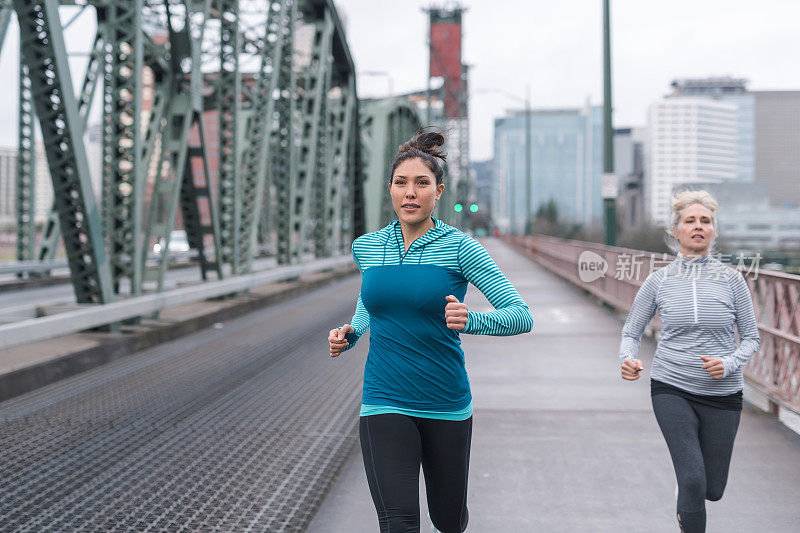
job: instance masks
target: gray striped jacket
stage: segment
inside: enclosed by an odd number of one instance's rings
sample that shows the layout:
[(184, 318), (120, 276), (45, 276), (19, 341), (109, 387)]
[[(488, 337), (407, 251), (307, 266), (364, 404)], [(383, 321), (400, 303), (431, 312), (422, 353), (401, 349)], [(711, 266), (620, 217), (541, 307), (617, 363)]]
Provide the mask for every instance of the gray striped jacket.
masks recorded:
[[(695, 394), (704, 395), (727, 395), (741, 390), (743, 386), (742, 367), (759, 348), (760, 342), (750, 292), (742, 274), (708, 255), (698, 258), (685, 258), (679, 255), (671, 264), (650, 274), (639, 289), (622, 331), (620, 350), (620, 363), (626, 358), (636, 359), (643, 331), (657, 310), (661, 319), (662, 329), (651, 371), (652, 378)], [(724, 378), (714, 379), (701, 367), (704, 363), (700, 356), (721, 358), (724, 366)], [(739, 333), (739, 345), (735, 342), (734, 322)]]

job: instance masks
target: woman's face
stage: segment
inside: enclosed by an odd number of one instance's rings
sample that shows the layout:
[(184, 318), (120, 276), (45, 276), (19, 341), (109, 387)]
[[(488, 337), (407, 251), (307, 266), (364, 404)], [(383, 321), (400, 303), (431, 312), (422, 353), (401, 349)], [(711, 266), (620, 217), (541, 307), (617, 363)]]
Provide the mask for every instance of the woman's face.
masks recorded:
[(712, 220), (712, 212), (701, 204), (692, 204), (684, 209), (681, 214), (677, 228), (673, 228), (673, 232), (680, 245), (682, 255), (705, 255), (708, 251), (714, 237), (715, 230)]
[(434, 173), (420, 158), (411, 158), (400, 163), (395, 170), (390, 185), (390, 191), (393, 207), (400, 220), (410, 225), (418, 224), (428, 219), (435, 208), (436, 202), (440, 197), (444, 189), (444, 184), (437, 185)]

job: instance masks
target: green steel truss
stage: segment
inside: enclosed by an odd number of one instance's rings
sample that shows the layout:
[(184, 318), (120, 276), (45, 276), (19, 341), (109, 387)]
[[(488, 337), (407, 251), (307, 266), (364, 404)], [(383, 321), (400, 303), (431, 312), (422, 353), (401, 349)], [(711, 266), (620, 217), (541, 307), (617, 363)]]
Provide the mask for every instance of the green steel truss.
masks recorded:
[(295, 256), (305, 248), (304, 243), (309, 227), (309, 222), (313, 221), (315, 233), (315, 255), (324, 256), (324, 217), (325, 197), (327, 192), (326, 181), (327, 154), (330, 137), (328, 109), (328, 101), (331, 82), (331, 63), (330, 50), (332, 43), (333, 23), (327, 11), (321, 21), (315, 21), (310, 62), (304, 73), (301, 97), (302, 105), (300, 109), (303, 119), (298, 169), (298, 186), (292, 202), (295, 210), (295, 225), (294, 232), (298, 237), (295, 250)]
[(239, 242), (238, 238), (240, 218), (241, 175), (240, 154), (239, 148), (240, 140), (239, 126), (241, 111), (241, 79), (239, 71), (239, 57), (241, 50), (241, 36), (239, 30), (239, 9), (238, 0), (216, 0), (214, 5), (219, 14), (220, 28), (219, 58), (220, 62), (217, 90), (219, 149), (219, 207), (220, 241), (223, 262), (231, 264), (233, 272), (239, 271)]
[(32, 97), (40, 125), (54, 191), (55, 200), (76, 296), (78, 303), (106, 303), (113, 300), (110, 266), (104, 249), (101, 223), (90, 180), (88, 163), (83, 141), (83, 131), (71, 79), (59, 13), (59, 3), (55, 0), (13, 0), (20, 27), (20, 42), (21, 54), (30, 76)]
[(17, 224), (16, 257), (18, 261), (33, 260), (35, 242), (35, 227), (34, 223), (35, 207), (35, 118), (33, 98), (28, 66), (20, 55), (19, 74), (18, 131), (18, 148), (16, 170), (16, 200)]
[[(165, 80), (169, 85), (165, 120), (161, 123), (160, 150), (150, 202), (146, 228), (144, 234), (141, 262), (145, 265), (142, 279), (143, 283), (155, 283), (155, 289), (161, 292), (170, 258), (170, 243), (179, 204), (189, 246), (197, 252), (203, 279), (207, 279), (208, 272), (214, 270), (218, 279), (222, 277), (219, 240), (219, 228), (215, 213), (215, 204), (210, 181), (208, 160), (205, 145), (205, 132), (202, 116), (200, 49), (204, 27), (199, 28), (199, 36), (193, 35), (193, 8), (200, 6), (201, 21), (208, 20), (210, 1), (203, 4), (185, 1), (181, 10), (171, 9), (167, 3), (167, 22), (171, 46), (170, 50), (171, 70)], [(153, 244), (159, 244), (159, 251), (151, 262), (146, 259)], [(200, 183), (198, 183), (195, 170), (199, 170)]]
[(278, 264), (289, 264), (291, 255), (290, 246), (294, 224), (291, 200), (296, 190), (296, 177), (297, 169), (295, 136), (296, 96), (296, 76), (293, 63), (294, 49), (294, 30), (297, 8), (293, 0), (291, 6), (290, 23), (282, 30), (280, 39), (283, 43), (283, 49), (278, 66), (278, 98), (276, 102), (276, 128), (271, 140), (272, 149), (270, 167), (276, 195), (275, 210), (276, 252)]
[(259, 61), (259, 68), (251, 98), (251, 110), (247, 136), (249, 142), (244, 154), (238, 230), (237, 256), (234, 263), (236, 274), (250, 271), (256, 250), (262, 209), (265, 193), (268, 189), (267, 174), (276, 109), (283, 119), (284, 107), (276, 101), (274, 94), (280, 86), (281, 90), (278, 102), (293, 98), (293, 90), (284, 91), (282, 83), (291, 67), (296, 9), (294, 2), (290, 0), (267, 2), (265, 29)]
[[(18, 133), (18, 148), (15, 183), (16, 199), (16, 258), (19, 262), (32, 260), (35, 254), (35, 227), (34, 222), (35, 190), (35, 166), (34, 145), (35, 119), (28, 67), (20, 56), (19, 67)], [(0, 51), (4, 43), (13, 7), (4, 1), (0, 6)], [(18, 273), (18, 277), (22, 277), (22, 273)]]
[[(0, 0), (0, 48), (13, 8), (21, 28), (19, 172), (18, 235), (19, 259), (52, 259), (60, 237), (65, 245), (77, 298), (80, 303), (111, 302), (115, 294), (135, 296), (146, 290), (162, 290), (170, 256), (170, 239), (174, 229), (185, 229), (190, 248), (196, 253), (202, 276), (247, 273), (260, 253), (273, 250), (281, 264), (347, 252), (354, 237), (367, 229), (363, 141), (354, 66), (339, 15), (332, 0), (87, 0), (73, 17), (93, 8), (98, 28), (79, 94), (73, 92), (59, 7), (76, 3), (68, 0)], [(34, 200), (34, 139), (40, 128), (55, 194), (52, 212), (35, 249)], [(420, 124), (411, 108), (393, 105), (398, 118), (386, 119), (376, 135), (385, 142), (408, 136)], [(93, 116), (101, 116), (100, 184), (92, 185), (84, 136)], [(377, 175), (385, 174), (387, 157), (384, 146)], [(101, 109), (92, 112), (93, 101), (99, 101)]]
[(336, 243), (345, 243), (342, 238), (353, 225), (342, 225), (342, 213), (346, 212), (353, 199), (346, 194), (352, 187), (346, 187), (347, 164), (350, 144), (355, 102), (354, 86), (349, 82), (335, 97), (331, 98), (328, 125), (329, 136), (326, 144), (327, 154), (327, 167), (324, 174), (324, 181), (318, 190), (317, 203), (321, 217), (317, 218), (315, 238), (315, 253), (317, 257), (330, 255), (344, 251), (340, 246), (337, 250)]
[(363, 102), (361, 115), (363, 152), (366, 158), (365, 166), (368, 177), (364, 185), (365, 203), (366, 203), (365, 216), (366, 231), (375, 231), (395, 217), (389, 195), (388, 183), (391, 165), (400, 145), (407, 141), (422, 126), (417, 110), (406, 101), (398, 98)]
[(142, 228), (141, 206), (142, 202), (142, 178), (143, 174), (140, 127), (142, 104), (143, 35), (141, 17), (144, 0), (129, 0), (125, 2), (111, 2), (98, 10), (98, 25), (102, 28), (104, 57), (103, 66), (103, 148), (102, 177), (104, 217), (104, 234), (109, 254), (115, 290), (123, 279), (128, 279), (135, 295), (141, 291), (141, 268), (138, 263), (142, 260), (140, 235)]
[[(78, 103), (79, 114), (81, 118), (81, 123), (84, 129), (87, 127), (90, 107), (99, 83), (103, 58), (103, 41), (101, 37), (101, 29), (96, 36), (89, 59)], [(60, 229), (58, 223), (58, 214), (54, 199), (51, 211), (45, 224), (36, 254), (38, 260), (50, 260), (54, 259), (60, 237)]]

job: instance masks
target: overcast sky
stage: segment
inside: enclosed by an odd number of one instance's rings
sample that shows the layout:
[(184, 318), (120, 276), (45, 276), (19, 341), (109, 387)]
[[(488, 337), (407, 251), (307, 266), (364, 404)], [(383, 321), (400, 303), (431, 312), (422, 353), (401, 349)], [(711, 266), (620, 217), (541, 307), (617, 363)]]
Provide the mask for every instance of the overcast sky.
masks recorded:
[[(612, 79), (615, 127), (645, 125), (648, 105), (665, 95), (673, 78), (728, 75), (750, 79), (750, 89), (800, 89), (800, 0), (671, 0), (663, 3), (651, 0), (612, 0)], [(461, 2), (467, 9), (463, 21), (463, 60), (470, 65), (471, 98), (470, 102), (472, 159), (480, 160), (492, 157), (493, 120), (508, 108), (521, 107), (514, 100), (483, 90), (500, 89), (524, 97), (525, 85), (530, 83), (532, 107), (580, 107), (588, 97), (593, 104), (602, 104), (602, 0), (468, 0)], [(336, 0), (345, 17), (351, 49), (359, 71), (389, 71), (394, 92), (425, 88), (427, 72), (427, 18), (421, 9), (431, 2), (419, 0)], [(385, 76), (360, 76), (359, 85), (361, 96), (385, 95), (389, 84)]]
[[(644, 125), (649, 104), (665, 95), (673, 78), (728, 75), (750, 79), (750, 89), (800, 89), (800, 0), (671, 0), (667, 3), (648, 0), (611, 0), (614, 118), (616, 127)], [(471, 148), (474, 161), (492, 157), (493, 120), (507, 109), (521, 107), (515, 100), (488, 91), (498, 89), (524, 97), (526, 84), (530, 84), (532, 107), (580, 107), (588, 99), (595, 104), (602, 103), (602, 0), (466, 0), (461, 3), (467, 8), (463, 22), (463, 59), (471, 68)], [(428, 69), (427, 17), (422, 8), (432, 3), (421, 0), (336, 0), (346, 24), (351, 50), (359, 72), (386, 72), (388, 75), (359, 75), (359, 93), (363, 97), (388, 95), (390, 84), (394, 93), (425, 89)], [(13, 21), (0, 57), (0, 111), (0, 145), (16, 145), (18, 25)], [(92, 41), (91, 24), (80, 21), (66, 34), (70, 51), (88, 51)], [(76, 75), (81, 75), (86, 58), (74, 58)]]

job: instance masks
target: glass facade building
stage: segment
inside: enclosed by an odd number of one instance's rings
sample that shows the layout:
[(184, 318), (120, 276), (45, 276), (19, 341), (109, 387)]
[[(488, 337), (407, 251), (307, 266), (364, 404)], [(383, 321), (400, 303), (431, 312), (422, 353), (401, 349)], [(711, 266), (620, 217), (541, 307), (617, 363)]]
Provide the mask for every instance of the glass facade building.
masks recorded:
[[(546, 110), (536, 109), (530, 110), (531, 148), (531, 186), (530, 213), (534, 216), (539, 208), (552, 200), (557, 205), (559, 221), (587, 225), (602, 222), (601, 182), (602, 178), (602, 106), (587, 106), (583, 108)], [(494, 136), (494, 171), (496, 186), (493, 197), (493, 213), (495, 222), (501, 230), (521, 233), (525, 230), (526, 204), (526, 123), (524, 111), (512, 111), (507, 116), (495, 119)]]

